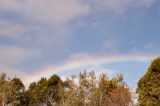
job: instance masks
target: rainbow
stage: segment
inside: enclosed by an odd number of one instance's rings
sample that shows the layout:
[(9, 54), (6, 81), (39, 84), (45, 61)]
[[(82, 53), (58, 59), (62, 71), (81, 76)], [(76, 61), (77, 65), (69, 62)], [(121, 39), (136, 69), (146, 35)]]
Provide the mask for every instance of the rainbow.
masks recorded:
[(106, 64), (118, 62), (148, 62), (155, 58), (155, 56), (147, 55), (103, 55), (101, 56), (81, 56), (76, 58), (72, 58), (62, 62), (56, 65), (45, 67), (44, 69), (37, 71), (31, 75), (29, 75), (23, 80), (25, 84), (28, 84), (33, 81), (37, 81), (42, 77), (48, 77), (56, 73), (68, 71), (74, 69), (81, 67), (83, 67), (89, 65), (95, 65)]

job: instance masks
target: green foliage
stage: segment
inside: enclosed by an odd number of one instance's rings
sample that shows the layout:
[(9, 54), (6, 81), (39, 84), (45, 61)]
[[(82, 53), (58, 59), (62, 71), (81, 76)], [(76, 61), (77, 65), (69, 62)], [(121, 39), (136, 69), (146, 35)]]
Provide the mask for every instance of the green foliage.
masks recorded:
[(52, 75), (50, 78), (46, 79), (47, 78), (42, 78), (38, 81), (30, 84), (28, 90), (25, 90), (22, 81), (18, 78), (8, 79), (4, 73), (0, 75), (0, 105), (4, 106), (8, 104), (12, 104), (12, 106), (128, 106), (131, 102), (132, 104), (131, 95), (129, 89), (125, 84), (123, 81), (123, 76), (121, 75), (116, 75), (118, 76), (111, 78), (113, 79), (109, 79), (106, 74), (101, 74), (97, 79), (97, 77), (94, 72), (94, 71), (87, 73), (87, 71), (85, 71), (76, 76), (74, 75), (70, 78), (68, 78), (64, 81), (62, 81), (60, 77), (56, 75)]
[(139, 95), (139, 100), (138, 98), (139, 104), (141, 106), (159, 106), (160, 102), (160, 57), (156, 58), (158, 59), (153, 60), (153, 61), (148, 69), (148, 70), (144, 76), (139, 80), (138, 85), (137, 91)]
[(20, 91), (20, 90), (24, 91), (24, 86), (22, 82), (19, 78), (13, 78), (10, 82), (11, 86), (16, 90), (14, 91)]
[(58, 94), (60, 85), (64, 84), (63, 83), (60, 78), (56, 75), (54, 75), (52, 76), (47, 80), (46, 78), (42, 78), (37, 82), (38, 83), (34, 82), (30, 84), (28, 92), (29, 92), (29, 106), (35, 106), (44, 105), (51, 106), (55, 103), (58, 103), (60, 99), (59, 92)]
[(29, 85), (29, 89), (30, 91), (34, 90), (37, 85), (36, 82), (34, 82)]

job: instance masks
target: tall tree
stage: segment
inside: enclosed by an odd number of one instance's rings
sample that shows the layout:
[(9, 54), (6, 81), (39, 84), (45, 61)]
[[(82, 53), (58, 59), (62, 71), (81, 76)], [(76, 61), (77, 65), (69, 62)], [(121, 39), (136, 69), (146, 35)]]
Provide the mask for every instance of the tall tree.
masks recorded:
[(10, 84), (9, 80), (6, 75), (5, 73), (1, 73), (0, 76), (0, 105), (4, 106), (10, 103), (13, 98), (13, 94), (12, 89), (13, 89)]
[(160, 104), (160, 57), (159, 57), (154, 60), (152, 62), (145, 75), (139, 80), (138, 85), (137, 91), (139, 95), (139, 100), (138, 98), (139, 104), (141, 106), (159, 106)]
[(11, 103), (15, 106), (19, 106), (21, 103), (21, 99), (23, 94), (25, 90), (24, 84), (22, 82), (19, 78), (14, 78), (9, 82), (10, 84), (10, 90), (12, 90), (13, 96), (12, 94), (12, 99)]
[(60, 77), (56, 75), (52, 75), (49, 79), (43, 78), (42, 78), (37, 82), (38, 83), (34, 82), (30, 84), (28, 92), (29, 92), (29, 106), (38, 106), (40, 105), (45, 106), (45, 105), (49, 106), (53, 106), (59, 102), (60, 101), (60, 97), (59, 92), (60, 87), (62, 87), (63, 83), (63, 82), (60, 78)]

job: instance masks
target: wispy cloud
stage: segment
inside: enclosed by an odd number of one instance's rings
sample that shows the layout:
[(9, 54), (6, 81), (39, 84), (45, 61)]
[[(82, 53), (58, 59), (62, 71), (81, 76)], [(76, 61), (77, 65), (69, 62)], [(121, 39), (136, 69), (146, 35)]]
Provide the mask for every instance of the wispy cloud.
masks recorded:
[(21, 70), (18, 70), (16, 67), (15, 69), (15, 65), (24, 64), (22, 63), (31, 60), (29, 59), (34, 59), (40, 57), (41, 55), (40, 51), (32, 49), (30, 49), (19, 47), (10, 46), (4, 45), (0, 45), (0, 73), (5, 72), (8, 76), (12, 78), (13, 77), (19, 77), (23, 79), (26, 79), (24, 78), (28, 75), (26, 73)]
[(103, 47), (103, 51), (107, 52), (108, 54), (111, 53), (109, 54), (113, 53), (111, 54), (116, 53), (119, 51), (120, 45), (119, 45), (117, 40), (112, 38), (113, 39), (109, 39), (104, 42), (102, 46)]
[(0, 45), (0, 66), (7, 66), (5, 67), (9, 66), (7, 67), (14, 65), (14, 64), (18, 64), (24, 61), (26, 61), (34, 57), (40, 56), (41, 54), (38, 50), (34, 50), (30, 49), (32, 50), (29, 49), (17, 47), (2, 45)]
[[(153, 44), (155, 43), (148, 42), (150, 43), (146, 43), (143, 45), (133, 46), (130, 51), (130, 54), (142, 54), (140, 55), (148, 54), (157, 55), (158, 57), (159, 51), (156, 50), (158, 50), (157, 45)], [(135, 44), (134, 43), (134, 45), (135, 45)]]
[(25, 1), (13, 0), (8, 1), (0, 0), (0, 10), (3, 11), (10, 11), (15, 12), (22, 15), (26, 16), (26, 18), (27, 18), (34, 21), (46, 24), (59, 24), (70, 21), (70, 20), (75, 18), (80, 17), (87, 14), (89, 11), (89, 7), (87, 4), (83, 4), (77, 1), (73, 0), (52, 0), (48, 1), (44, 0), (29, 0)]
[(151, 6), (156, 0), (93, 0), (95, 1), (91, 1), (95, 3), (97, 9), (106, 9), (108, 11), (117, 12), (121, 12), (119, 13), (126, 11), (131, 8), (143, 7), (147, 8)]
[(6, 20), (0, 20), (0, 37), (16, 38), (18, 38), (22, 37), (27, 30), (23, 25), (16, 23)]
[(75, 19), (77, 20), (82, 17), (87, 15), (89, 13), (90, 9), (90, 5), (86, 3), (83, 3), (79, 1), (71, 0), (46, 0), (48, 1), (42, 0), (26, 0), (21, 1), (17, 0), (12, 0), (8, 1), (0, 0), (0, 11), (2, 14), (0, 17), (0, 37), (10, 38), (18, 40), (17, 42), (21, 41), (26, 44), (34, 43), (35, 47), (37, 45), (42, 48), (50, 47), (59, 48), (66, 44), (70, 39), (71, 37), (72, 28), (68, 25), (69, 22)]
[(85, 2), (89, 2), (90, 6), (92, 10), (90, 13), (91, 14), (95, 17), (92, 17), (94, 21), (93, 20), (92, 26), (95, 27), (99, 25), (97, 24), (104, 24), (104, 22), (110, 23), (119, 20), (126, 22), (126, 19), (127, 21), (129, 15), (131, 12), (135, 14), (139, 14), (136, 12), (135, 13), (132, 11), (144, 11), (142, 12), (146, 11), (154, 5), (158, 0), (90, 0)]

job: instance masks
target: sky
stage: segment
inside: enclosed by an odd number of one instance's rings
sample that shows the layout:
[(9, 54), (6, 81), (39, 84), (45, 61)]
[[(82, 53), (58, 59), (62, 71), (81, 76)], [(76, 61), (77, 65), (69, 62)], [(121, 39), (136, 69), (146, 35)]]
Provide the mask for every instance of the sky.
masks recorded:
[(158, 47), (160, 36), (160, 0), (0, 0), (0, 73), (4, 72), (11, 77), (20, 77), (25, 84), (38, 80), (42, 77), (49, 77), (54, 74), (57, 74), (63, 78), (67, 77), (73, 74), (77, 74), (85, 69), (88, 71), (94, 70), (97, 75), (101, 73), (107, 73), (110, 78), (118, 74), (123, 74), (125, 80), (130, 86), (135, 87), (138, 80), (144, 75), (152, 60), (158, 56), (159, 56), (160, 50)]

